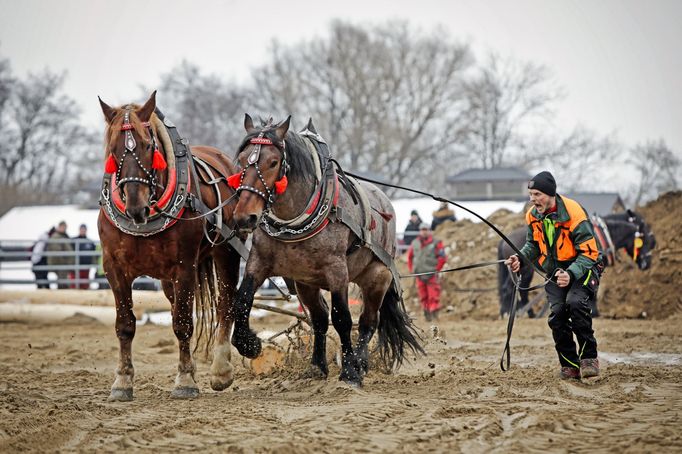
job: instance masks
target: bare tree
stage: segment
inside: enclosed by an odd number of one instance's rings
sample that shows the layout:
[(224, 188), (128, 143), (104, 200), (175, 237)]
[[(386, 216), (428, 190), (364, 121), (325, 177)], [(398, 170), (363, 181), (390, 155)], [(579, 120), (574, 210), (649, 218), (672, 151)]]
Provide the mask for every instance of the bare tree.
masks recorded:
[(635, 168), (639, 179), (632, 188), (630, 196), (632, 200), (632, 205), (637, 206), (644, 202), (654, 199), (661, 193), (680, 189), (680, 171), (682, 167), (681, 157), (668, 147), (664, 140), (654, 141), (650, 140), (642, 144), (638, 144), (630, 150), (628, 162)]
[(570, 132), (564, 135), (557, 133), (537, 133), (532, 136), (527, 136), (522, 148), (516, 150), (514, 164), (527, 169), (549, 169), (560, 182), (563, 191), (576, 191), (585, 189), (598, 190), (614, 189), (603, 184), (605, 173), (605, 164), (615, 159), (621, 148), (614, 135), (601, 136), (594, 131), (578, 125)]
[(461, 77), (473, 61), (468, 46), (454, 42), (444, 30), (438, 29), (429, 34), (414, 31), (404, 23), (391, 23), (377, 27), (364, 27), (338, 21), (331, 24), (329, 39), (315, 40), (288, 47), (273, 43), (267, 64), (253, 70), (254, 88), (251, 98), (256, 109), (266, 115), (285, 116), (291, 112), (303, 125), (309, 116), (313, 117), (319, 131), (326, 137), (339, 161), (349, 170), (375, 173), (399, 184), (410, 178), (421, 188), (432, 188), (441, 183), (432, 177), (434, 172), (443, 172), (456, 156), (454, 146), (461, 126), (459, 114), (464, 105)]
[[(0, 200), (0, 212), (19, 203), (40, 203), (54, 200), (59, 196), (64, 202), (70, 191), (70, 184), (79, 172), (79, 168), (71, 164), (83, 154), (93, 144), (93, 135), (79, 124), (80, 111), (73, 100), (61, 93), (64, 76), (45, 71), (38, 74), (30, 74), (23, 80), (12, 80), (10, 84), (0, 83), (0, 138), (0, 184), (2, 188)], [(1, 81), (9, 78), (6, 69)]]
[[(187, 137), (194, 144), (202, 144), (214, 146), (231, 153), (236, 147), (243, 134), (241, 127), (245, 110), (245, 100), (246, 92), (214, 75), (204, 75), (198, 66), (184, 60), (182, 63), (161, 76), (161, 83), (159, 87), (159, 105), (164, 114), (176, 124), (181, 134)], [(150, 90), (145, 90), (144, 96), (148, 96)]]
[(484, 65), (479, 67), (476, 74), (463, 84), (468, 103), (467, 109), (462, 113), (465, 126), (460, 145), (469, 151), (475, 153), (482, 168), (500, 167), (507, 160), (516, 158), (508, 155), (523, 150), (527, 141), (536, 134), (538, 123), (547, 123), (552, 116), (554, 103), (562, 96), (561, 91), (556, 88), (546, 67), (527, 62), (521, 62), (492, 53), (488, 57)]

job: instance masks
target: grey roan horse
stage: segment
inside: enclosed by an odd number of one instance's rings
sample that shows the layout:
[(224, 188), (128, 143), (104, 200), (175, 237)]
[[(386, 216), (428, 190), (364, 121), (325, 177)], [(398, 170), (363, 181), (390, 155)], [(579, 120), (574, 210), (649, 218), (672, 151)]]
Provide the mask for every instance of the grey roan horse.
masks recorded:
[[(634, 259), (640, 270), (647, 270), (651, 265), (651, 251), (655, 248), (656, 242), (655, 237), (650, 228), (640, 213), (628, 210), (622, 213), (608, 215), (603, 217), (611, 237), (615, 249), (614, 254), (620, 249), (625, 249), (629, 257)], [(509, 313), (512, 293), (515, 289), (510, 277), (506, 265), (500, 264), (498, 268), (498, 286), (500, 302), (500, 312), (502, 316)], [(509, 235), (509, 239), (519, 248), (523, 247), (526, 237), (526, 226), (515, 230)], [(533, 275), (533, 269), (522, 263), (520, 288), (529, 288)], [(498, 245), (498, 259), (508, 258), (513, 252), (510, 247), (501, 240)], [(528, 291), (521, 290), (518, 308), (528, 305)], [(598, 316), (597, 302), (595, 297), (592, 309), (593, 316)], [(641, 248), (636, 248), (636, 238), (641, 238)], [(529, 316), (534, 316), (532, 309), (528, 309)]]
[[(329, 157), (312, 150), (304, 132), (315, 137), (326, 147), (310, 121), (306, 130), (298, 134), (288, 130), (291, 116), (279, 124), (269, 122), (255, 128), (251, 117), (246, 115), (244, 124), (247, 134), (237, 153), (236, 161), (241, 173), (231, 183), (240, 194), (234, 218), (241, 233), (253, 232), (253, 244), (235, 304), (235, 329), (232, 342), (243, 356), (254, 358), (261, 350), (261, 342), (249, 328), (249, 316), (255, 291), (268, 276), (280, 276), (294, 280), (299, 299), (310, 312), (313, 327), (314, 341), (311, 371), (314, 375), (328, 376), (325, 344), (329, 321), (329, 309), (319, 290), (324, 289), (331, 292), (331, 321), (339, 335), (342, 347), (342, 365), (339, 379), (360, 386), (368, 368), (368, 343), (378, 329), (378, 349), (388, 367), (399, 366), (405, 358), (408, 349), (415, 353), (423, 353), (417, 335), (404, 307), (399, 287), (390, 268), (339, 218), (343, 211), (360, 225), (369, 220), (371, 241), (385, 251), (391, 262), (396, 250), (394, 211), (387, 196), (371, 184), (361, 184), (371, 209), (363, 211), (348, 187), (339, 183), (343, 176), (338, 174)], [(317, 226), (302, 238), (286, 241), (272, 234), (273, 219), (290, 220), (304, 216), (317, 194), (321, 194), (325, 181), (334, 187), (332, 205), (325, 221), (311, 220)], [(361, 288), (364, 305), (359, 321), (359, 336), (355, 349), (351, 342), (352, 320), (348, 305), (348, 282), (354, 282)]]

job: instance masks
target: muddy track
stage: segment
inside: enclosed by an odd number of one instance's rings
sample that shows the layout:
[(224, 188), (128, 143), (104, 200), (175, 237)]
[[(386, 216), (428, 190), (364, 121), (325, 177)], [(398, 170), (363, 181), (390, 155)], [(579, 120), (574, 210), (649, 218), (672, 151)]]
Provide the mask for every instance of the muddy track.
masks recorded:
[[(159, 451), (194, 450), (221, 452), (337, 452), (341, 451), (410, 452), (421, 450), (456, 452), (506, 451), (584, 451), (601, 450), (619, 452), (682, 451), (682, 337), (678, 316), (662, 321), (596, 320), (596, 334), (601, 347), (614, 360), (604, 363), (603, 376), (588, 382), (568, 382), (555, 379), (556, 362), (546, 321), (519, 319), (512, 345), (512, 370), (505, 374), (498, 369), (505, 324), (500, 321), (459, 321), (445, 317), (439, 323), (439, 336), (434, 339), (428, 326), (423, 325), (428, 356), (412, 362), (393, 375), (371, 371), (360, 390), (337, 382), (338, 368), (331, 364), (329, 380), (305, 378), (305, 360), (298, 359), (265, 376), (255, 376), (235, 354), (236, 381), (226, 392), (210, 391), (207, 361), (197, 358), (197, 380), (203, 394), (190, 402), (169, 399), (178, 358), (171, 328), (149, 325), (139, 326), (133, 348), (136, 371), (134, 402), (107, 403), (117, 356), (117, 342), (112, 328), (81, 317), (58, 325), (5, 323), (0, 326), (0, 409), (0, 451), (118, 451), (122, 449)], [(286, 326), (287, 318), (275, 316), (259, 326), (270, 329)]]

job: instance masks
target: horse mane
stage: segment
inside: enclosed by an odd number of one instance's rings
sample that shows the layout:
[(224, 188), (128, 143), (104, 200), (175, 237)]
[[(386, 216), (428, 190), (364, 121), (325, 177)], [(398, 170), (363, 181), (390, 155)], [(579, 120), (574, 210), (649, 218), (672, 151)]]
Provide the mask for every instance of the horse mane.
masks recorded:
[[(285, 137), (287, 161), (290, 167), (287, 178), (293, 181), (300, 180), (313, 181), (315, 173), (314, 163), (304, 139), (298, 134), (289, 130)], [(262, 132), (264, 137), (271, 140), (276, 147), (282, 150), (283, 146), (282, 142), (277, 137), (275, 131), (278, 125), (268, 121), (265, 125), (256, 128), (254, 132), (248, 134), (241, 143), (235, 156), (235, 162), (237, 157), (249, 144), (251, 139), (258, 137)]]
[[(146, 127), (142, 125), (142, 122), (137, 115), (136, 111), (142, 107), (137, 104), (127, 104), (122, 106), (115, 108), (116, 113), (112, 121), (109, 123), (105, 132), (105, 142), (107, 146), (105, 150), (105, 156), (108, 156), (110, 150), (115, 149), (117, 142), (121, 136), (121, 128), (123, 124), (124, 116), (126, 110), (131, 110), (130, 123), (139, 136), (145, 138), (145, 140), (150, 140)], [(152, 117), (156, 115), (155, 112)]]

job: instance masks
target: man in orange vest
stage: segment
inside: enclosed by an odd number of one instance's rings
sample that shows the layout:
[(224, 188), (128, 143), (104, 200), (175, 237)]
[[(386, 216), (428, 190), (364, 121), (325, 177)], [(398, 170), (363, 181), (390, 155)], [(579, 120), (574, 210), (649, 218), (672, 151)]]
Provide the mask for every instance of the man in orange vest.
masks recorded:
[[(556, 182), (551, 173), (543, 170), (528, 183), (531, 207), (525, 215), (528, 228), (526, 242), (520, 252), (531, 262), (537, 261), (550, 278), (545, 287), (550, 308), (549, 322), (561, 366), (560, 377), (564, 379), (577, 379), (599, 376), (599, 365), (597, 357), (597, 344), (592, 327), (590, 302), (597, 295), (601, 257), (595, 238), (593, 228), (583, 207), (575, 201), (556, 194)], [(521, 263), (518, 255), (512, 255), (506, 262), (514, 273), (519, 271)], [(574, 334), (577, 341), (577, 349), (574, 340)]]

